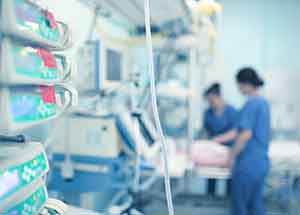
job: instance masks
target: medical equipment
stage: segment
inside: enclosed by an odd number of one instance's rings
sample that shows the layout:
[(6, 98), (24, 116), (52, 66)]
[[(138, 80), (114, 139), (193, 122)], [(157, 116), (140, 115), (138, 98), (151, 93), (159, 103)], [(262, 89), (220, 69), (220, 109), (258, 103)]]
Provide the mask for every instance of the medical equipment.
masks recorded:
[[(144, 141), (136, 143), (138, 144), (142, 143), (146, 143), (143, 147), (143, 145), (138, 146), (141, 148), (138, 154), (139, 158), (136, 164), (137, 166), (135, 188), (136, 186), (136, 191), (142, 192), (151, 188), (152, 185), (156, 182), (160, 175), (158, 168), (154, 165), (153, 160), (157, 159), (160, 152), (160, 148), (159, 137), (156, 131), (156, 128), (147, 113), (141, 113), (136, 115), (138, 123), (139, 121), (139, 132), (137, 135), (138, 140), (140, 139), (144, 139)], [(147, 175), (147, 180), (140, 182), (143, 175)]]
[(84, 43), (80, 49), (77, 55), (77, 60), (78, 64), (77, 69), (80, 73), (80, 76), (75, 83), (78, 89), (82, 94), (93, 93), (98, 93), (104, 90), (111, 89), (119, 88), (121, 84), (120, 83), (126, 78), (124, 73), (126, 61), (127, 59), (124, 53), (126, 49), (120, 45), (120, 48), (114, 44), (110, 44), (105, 40), (91, 40)]
[[(135, 116), (134, 117), (129, 113), (121, 113), (116, 118), (117, 127), (123, 144), (122, 150), (123, 149), (125, 153), (131, 157), (135, 158), (137, 156), (138, 144), (140, 148), (140, 155), (148, 159), (153, 159), (159, 153), (160, 149), (160, 143), (158, 139), (157, 134), (154, 134), (154, 130), (150, 131), (145, 125), (140, 123), (141, 119)], [(137, 133), (135, 126), (135, 120), (138, 120), (138, 126), (140, 130), (141, 134), (139, 135), (135, 134)], [(151, 125), (147, 122), (149, 127)]]
[(46, 155), (42, 144), (37, 143), (15, 144), (14, 145), (10, 144), (0, 143), (1, 147), (0, 154), (0, 202), (12, 196), (45, 175), (48, 171), (49, 167)]
[(43, 181), (42, 180), (38, 180), (37, 182), (28, 187), (11, 198), (0, 202), (0, 213), (4, 215), (19, 215), (28, 214), (37, 215), (41, 210), (44, 206), (48, 197), (47, 191)]
[(65, 160), (65, 161), (62, 165), (61, 170), (62, 174), (61, 172), (63, 179), (64, 177), (64, 180), (68, 181), (72, 181), (74, 179), (75, 173), (74, 167), (72, 162), (70, 158), (67, 157)]
[(116, 158), (120, 155), (121, 151), (121, 147), (118, 136), (114, 118), (109, 116), (105, 117), (100, 117), (84, 115), (76, 115), (76, 114), (66, 118), (62, 121), (64, 124), (64, 128), (65, 128), (63, 132), (58, 133), (59, 138), (57, 140), (52, 146), (52, 152), (55, 154), (65, 154), (65, 159), (61, 167), (61, 171), (62, 177), (66, 180), (73, 180), (75, 172), (73, 164), (71, 157), (73, 155), (97, 157), (106, 158)]
[[(137, 142), (136, 147), (137, 156), (136, 157), (135, 172), (135, 176), (133, 184), (133, 189), (134, 191), (138, 191), (140, 182), (141, 174), (140, 168), (141, 160), (141, 147), (139, 142)], [(135, 131), (135, 135), (136, 139), (140, 139), (141, 137), (141, 133), (138, 122), (138, 119), (135, 119), (133, 122), (134, 129)]]
[(121, 43), (117, 44), (109, 43), (105, 40), (103, 43), (103, 54), (101, 57), (102, 63), (101, 65), (103, 69), (102, 68), (102, 72), (100, 75), (102, 87), (104, 89), (117, 89), (121, 87), (122, 82), (126, 80), (126, 76), (125, 71), (127, 60), (128, 58), (124, 52), (127, 51), (126, 46), (124, 48), (124, 44)]
[(97, 213), (83, 209), (73, 207), (69, 206), (58, 200), (49, 198), (46, 203), (45, 207), (41, 212), (39, 215), (99, 215), (99, 213)]
[[(132, 170), (130, 166), (130, 162), (126, 156), (120, 156), (117, 158), (106, 158), (87, 156), (71, 156), (72, 166), (74, 170), (74, 179), (66, 181), (62, 174), (62, 170), (66, 158), (66, 154), (54, 154), (52, 161), (53, 166), (51, 178), (50, 178), (48, 187), (51, 192), (58, 192), (63, 195), (64, 200), (71, 204), (83, 207), (84, 206), (97, 211), (106, 212), (111, 199), (115, 196), (118, 191), (127, 190), (130, 188), (132, 181)], [(89, 200), (88, 207), (84, 204)], [(84, 194), (90, 194), (87, 198)]]
[(0, 128), (1, 133), (14, 133), (23, 129), (31, 127), (55, 118), (64, 112), (68, 108), (76, 103), (77, 98), (76, 91), (69, 87), (65, 85), (61, 87), (33, 86), (26, 86), (4, 87), (0, 88), (0, 113), (1, 117)]
[[(299, 160), (300, 149), (300, 145), (299, 141), (272, 141), (270, 145), (269, 155), (272, 165), (270, 176), (269, 178), (271, 182), (270, 185), (278, 186), (278, 176), (279, 176), (286, 172), (290, 172), (292, 174), (289, 176), (293, 177), (293, 180), (298, 176), (300, 175), (300, 170), (299, 166), (300, 158)], [(283, 149), (284, 146), (284, 151)]]
[(121, 52), (117, 50), (109, 48), (106, 51), (106, 80), (110, 82), (119, 82), (122, 80), (123, 62), (123, 56)]
[(136, 115), (137, 118), (139, 123), (141, 132), (145, 139), (148, 145), (151, 146), (158, 142), (159, 137), (156, 131), (156, 128), (152, 121), (147, 113), (135, 113), (132, 115)]
[[(54, 170), (49, 184), (49, 188), (54, 191), (61, 191), (67, 200), (69, 192), (76, 192), (82, 194), (88, 192), (101, 192), (106, 198), (110, 196), (115, 201), (116, 196), (115, 191), (120, 192), (128, 192), (128, 189), (133, 189), (132, 186), (135, 169), (134, 168), (134, 160), (136, 157), (136, 145), (141, 143), (143, 147), (143, 155), (146, 157), (152, 157), (159, 154), (159, 146), (158, 142), (153, 143), (157, 138), (152, 123), (148, 121), (146, 116), (143, 117), (144, 122), (146, 132), (142, 132), (141, 138), (136, 138), (133, 126), (133, 121), (139, 119), (128, 113), (117, 116), (112, 115), (104, 116), (100, 116), (83, 114), (67, 116), (68, 122), (63, 124), (74, 131), (70, 134), (79, 133), (83, 135), (77, 135), (81, 138), (68, 137), (69, 131), (62, 128), (61, 130), (65, 130), (66, 139), (62, 138), (63, 144), (58, 139), (53, 146), (53, 158)], [(145, 167), (145, 160), (137, 167), (141, 169), (143, 176), (147, 177), (147, 180), (140, 180), (138, 186), (138, 192), (147, 190), (159, 178), (159, 174), (152, 167)], [(67, 167), (66, 162), (69, 152), (66, 151), (66, 141), (70, 142), (71, 155), (70, 158), (74, 172), (74, 179), (66, 182), (63, 169)], [(118, 203), (115, 208), (115, 202), (110, 202), (108, 209), (119, 212), (130, 206), (130, 194), (126, 194), (126, 198), (122, 197), (120, 201), (121, 207)], [(108, 157), (110, 148), (118, 150), (116, 154), (112, 154), (114, 157)], [(105, 208), (101, 208), (98, 204), (89, 207), (105, 212)], [(149, 143), (145, 140), (146, 136), (151, 136), (151, 141), (149, 138)], [(145, 146), (150, 147), (149, 151), (144, 150)], [(148, 131), (147, 126), (151, 127), (152, 131)], [(147, 169), (147, 175), (143, 172), (145, 168)], [(88, 144), (94, 147), (89, 150)], [(112, 187), (114, 192), (109, 191)], [(78, 128), (75, 131), (72, 127)], [(90, 203), (94, 204), (91, 198)], [(102, 127), (106, 127), (103, 132)], [(81, 201), (79, 205), (84, 205)], [(99, 198), (96, 194), (92, 195)], [(122, 144), (118, 142), (122, 140)], [(75, 201), (72, 198), (71, 202)], [(111, 192), (108, 194), (104, 193)]]
[[(129, 195), (128, 191), (120, 191), (112, 200), (108, 210), (109, 215), (110, 214), (123, 214), (130, 208), (133, 203), (133, 199), (131, 195)], [(120, 206), (120, 201), (122, 201), (123, 200), (124, 204), (123, 202)]]
[[(70, 136), (72, 136), (72, 134), (68, 132), (66, 132), (66, 137), (64, 145), (65, 151), (65, 159), (63, 163), (62, 162), (61, 171), (62, 176), (66, 181), (70, 181), (74, 179), (75, 172), (74, 169), (73, 164), (71, 158), (71, 147)], [(69, 129), (71, 125), (68, 120), (66, 124), (67, 128), (68, 129)], [(53, 151), (52, 152), (53, 154)]]
[(71, 73), (69, 64), (64, 56), (59, 55), (55, 55), (44, 49), (21, 45), (19, 42), (12, 40), (8, 38), (4, 38), (1, 42), (0, 55), (1, 53), (0, 60), (1, 58), (0, 66), (0, 83), (5, 84), (31, 84), (46, 85), (60, 83), (65, 81), (69, 77)]
[[(118, 115), (117, 119), (117, 123), (120, 134), (122, 136), (122, 140), (126, 142), (124, 148), (125, 152), (130, 154), (132, 153), (136, 154), (138, 149), (137, 148), (139, 144), (140, 150), (140, 156), (150, 160), (156, 158), (160, 151), (160, 146), (159, 137), (156, 131), (156, 127), (155, 126), (146, 112), (135, 112), (131, 114), (129, 113), (125, 113)], [(136, 133), (139, 132), (139, 134)]]
[(176, 99), (172, 98), (165, 98), (160, 102), (159, 107), (159, 112), (160, 110), (162, 124), (165, 132), (169, 137), (178, 138), (186, 137), (186, 136), (188, 132), (188, 118), (189, 120), (188, 111), (188, 104), (187, 100), (181, 100), (177, 97)]
[(32, 44), (39, 46), (43, 46), (49, 49), (58, 50), (62, 50), (70, 46), (70, 38), (68, 26), (64, 24), (56, 21), (54, 15), (49, 11), (43, 9), (34, 3), (30, 0), (2, 0), (1, 5), (0, 30), (3, 34), (15, 37), (22, 40), (28, 41)]
[[(77, 104), (77, 91), (67, 83), (73, 69), (73, 64), (69, 64), (64, 56), (54, 54), (48, 51), (58, 51), (68, 48), (70, 44), (69, 28), (64, 24), (56, 22), (52, 13), (43, 9), (31, 0), (2, 0), (0, 4), (0, 21), (1, 47), (0, 60), (1, 64), (0, 77), (0, 133), (4, 135), (12, 133), (18, 133), (35, 125), (39, 125), (59, 116), (67, 110)], [(64, 211), (58, 209), (52, 201), (48, 200), (47, 190), (45, 185), (46, 177), (49, 167), (46, 155), (41, 144), (28, 142), (21, 136), (1, 136), (2, 141), (7, 140), (11, 142), (0, 142), (0, 215), (37, 215), (41, 212), (50, 215), (68, 215), (80, 214), (76, 209)]]
[(136, 155), (136, 145), (137, 143), (141, 145), (143, 145), (140, 140), (136, 139), (136, 135), (134, 126), (133, 125), (133, 121), (131, 117), (130, 113), (124, 113), (117, 116), (117, 121), (116, 121), (119, 133), (121, 137), (121, 139), (124, 145), (123, 148), (124, 152), (129, 155), (135, 157)]
[(165, 177), (165, 188), (167, 200), (168, 211), (169, 215), (174, 215), (174, 209), (172, 199), (171, 187), (170, 183), (169, 168), (168, 162), (167, 147), (166, 142), (161, 125), (157, 106), (157, 102), (155, 84), (155, 77), (154, 68), (153, 55), (152, 38), (151, 34), (150, 13), (150, 2), (149, 0), (145, 0), (144, 3), (145, 20), (146, 32), (146, 36), (148, 52), (149, 61), (150, 67), (149, 71), (150, 79), (150, 83), (151, 95), (152, 105), (154, 116), (155, 121), (157, 126), (160, 137), (160, 142), (161, 140), (164, 161)]
[(80, 73), (80, 76), (75, 83), (77, 88), (79, 92), (83, 93), (93, 91), (91, 92), (97, 91), (95, 92), (100, 91), (101, 84), (100, 83), (100, 72), (102, 71), (101, 66), (102, 61), (101, 60), (101, 56), (103, 52), (102, 49), (102, 45), (100, 41), (98, 40), (94, 40), (96, 41), (86, 41), (80, 49), (77, 55), (77, 71), (81, 72)]
[(201, 0), (197, 2), (197, 1), (192, 0), (188, 0), (187, 2), (188, 6), (190, 6), (192, 10), (193, 10), (196, 12), (202, 14), (200, 15), (211, 16), (217, 14), (215, 13), (220, 13), (223, 9), (222, 5), (218, 3), (214, 0)]
[(66, 150), (65, 145), (68, 143), (69, 150), (71, 155), (76, 155), (97, 157), (108, 158), (116, 158), (120, 155), (121, 151), (121, 146), (116, 125), (114, 116), (105, 116), (101, 117), (82, 115), (76, 115), (76, 114), (64, 118), (61, 122), (61, 131), (57, 133), (58, 139), (53, 143), (52, 148), (53, 153), (58, 154), (64, 154)]
[[(160, 144), (158, 141), (158, 136), (154, 126), (148, 117), (146, 113), (135, 112), (131, 114), (129, 113), (123, 113), (117, 116), (117, 126), (123, 145), (123, 150), (130, 158), (134, 160), (135, 166), (133, 185), (133, 192), (140, 192), (144, 191), (148, 189), (156, 182), (160, 175), (158, 171), (154, 165), (154, 161), (159, 157), (160, 151)], [(139, 180), (143, 177), (143, 181)]]
[(69, 208), (69, 206), (68, 206), (62, 202), (58, 200), (49, 198), (46, 203), (45, 207), (40, 214), (43, 215), (49, 214), (52, 215), (52, 214), (59, 215), (65, 215)]
[(26, 141), (26, 139), (24, 135), (8, 136), (0, 135), (0, 142), (13, 143), (25, 143)]

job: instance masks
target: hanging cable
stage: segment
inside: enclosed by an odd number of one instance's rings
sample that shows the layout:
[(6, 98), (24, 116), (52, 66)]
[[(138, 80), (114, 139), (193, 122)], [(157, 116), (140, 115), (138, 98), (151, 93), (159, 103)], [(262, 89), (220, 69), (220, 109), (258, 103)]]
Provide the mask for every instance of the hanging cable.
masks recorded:
[(150, 82), (151, 96), (152, 106), (155, 122), (159, 133), (162, 150), (162, 154), (164, 166), (165, 178), (164, 176), (165, 184), (165, 189), (167, 201), (168, 211), (169, 215), (174, 215), (174, 209), (172, 199), (172, 195), (170, 182), (170, 178), (168, 161), (167, 146), (163, 131), (161, 125), (159, 117), (157, 102), (156, 90), (155, 83), (154, 62), (153, 57), (153, 52), (152, 37), (151, 33), (150, 12), (150, 2), (149, 0), (145, 0), (144, 3), (145, 16), (146, 38), (148, 52), (149, 62), (149, 70)]

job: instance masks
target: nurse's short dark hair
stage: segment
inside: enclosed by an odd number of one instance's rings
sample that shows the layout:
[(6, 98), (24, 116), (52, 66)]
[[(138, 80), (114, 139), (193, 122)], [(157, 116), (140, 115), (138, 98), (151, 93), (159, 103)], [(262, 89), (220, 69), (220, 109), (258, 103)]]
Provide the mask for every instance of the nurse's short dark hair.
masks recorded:
[(239, 70), (237, 75), (236, 76), (236, 80), (238, 83), (245, 84), (249, 84), (255, 87), (260, 87), (264, 86), (264, 80), (260, 77), (255, 69), (251, 67), (244, 67)]
[(205, 91), (203, 95), (204, 97), (208, 97), (210, 95), (215, 95), (220, 96), (222, 92), (221, 91), (221, 84), (216, 82), (217, 83), (214, 83), (208, 87)]

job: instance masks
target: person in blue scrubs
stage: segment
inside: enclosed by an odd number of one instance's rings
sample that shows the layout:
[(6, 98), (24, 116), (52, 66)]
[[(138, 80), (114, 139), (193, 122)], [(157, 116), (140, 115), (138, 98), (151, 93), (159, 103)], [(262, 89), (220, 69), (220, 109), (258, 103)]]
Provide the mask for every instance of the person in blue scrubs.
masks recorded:
[(236, 136), (236, 132), (237, 112), (235, 108), (225, 102), (222, 96), (221, 87), (220, 83), (214, 83), (205, 91), (204, 96), (206, 100), (207, 100), (209, 104), (209, 108), (205, 111), (204, 116), (204, 123), (203, 121), (204, 127), (205, 137), (219, 143), (229, 146), (233, 145), (233, 142)]
[[(204, 116), (204, 123), (203, 121), (204, 128), (205, 138), (215, 141), (215, 142), (223, 144), (229, 147), (232, 146), (237, 133), (236, 128), (237, 116), (237, 112), (235, 108), (225, 102), (222, 96), (221, 87), (220, 83), (214, 83), (205, 91), (204, 96), (206, 100), (207, 100), (209, 104), (209, 108), (205, 111)], [(214, 195), (216, 187), (216, 179), (208, 179), (208, 194)], [(230, 190), (230, 179), (227, 184), (228, 189), (227, 194)]]
[(232, 166), (232, 188), (231, 192), (232, 202), (232, 215), (246, 215), (250, 214), (255, 215), (265, 215), (265, 212), (263, 200), (263, 191), (270, 164), (268, 155), (271, 129), (270, 124), (270, 109), (268, 101), (259, 94), (259, 90), (265, 83), (253, 68), (248, 67), (240, 70), (237, 75), (236, 78), (241, 93), (247, 97), (247, 101), (242, 108), (239, 114), (238, 121), (238, 134), (234, 145), (232, 148), (228, 162), (228, 166)]

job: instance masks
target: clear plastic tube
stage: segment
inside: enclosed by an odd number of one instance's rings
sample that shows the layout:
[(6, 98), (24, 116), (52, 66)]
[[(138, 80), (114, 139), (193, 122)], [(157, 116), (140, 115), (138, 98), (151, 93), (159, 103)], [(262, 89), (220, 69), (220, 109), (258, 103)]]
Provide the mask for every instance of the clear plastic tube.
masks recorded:
[(155, 83), (155, 78), (153, 56), (153, 52), (152, 37), (151, 33), (150, 12), (150, 2), (149, 0), (145, 0), (144, 3), (145, 20), (146, 32), (146, 39), (148, 52), (149, 62), (149, 70), (150, 82), (151, 98), (152, 106), (155, 122), (159, 133), (161, 145), (162, 147), (162, 154), (164, 163), (165, 181), (165, 189), (167, 201), (168, 211), (169, 215), (174, 215), (174, 209), (173, 205), (171, 188), (170, 181), (169, 167), (168, 162), (167, 145), (161, 125), (159, 117), (158, 109), (157, 104), (156, 88)]

